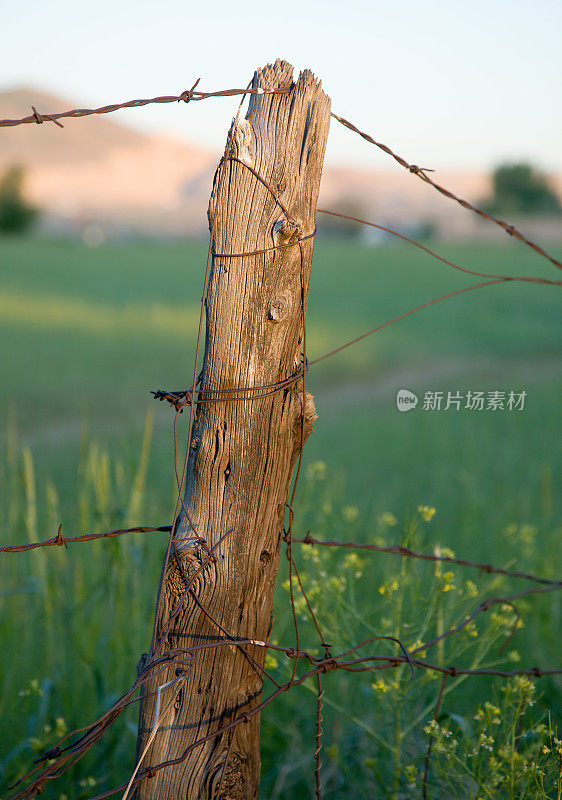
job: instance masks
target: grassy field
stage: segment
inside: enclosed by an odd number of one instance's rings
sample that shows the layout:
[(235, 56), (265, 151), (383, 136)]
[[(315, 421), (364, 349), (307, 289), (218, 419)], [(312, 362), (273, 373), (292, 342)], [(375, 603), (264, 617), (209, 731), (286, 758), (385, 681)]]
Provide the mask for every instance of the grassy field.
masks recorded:
[[(393, 542), (405, 538), (423, 549), (450, 548), (458, 555), (556, 576), (562, 571), (559, 533), (561, 495), (556, 490), (562, 458), (559, 440), (561, 372), (558, 293), (554, 287), (508, 284), (465, 294), (413, 315), (311, 369), (308, 381), (320, 416), (306, 450), (304, 480), (297, 509), (296, 536), (310, 529), (320, 537)], [(174, 495), (170, 409), (150, 401), (149, 389), (184, 387), (189, 383), (206, 247), (204, 243), (121, 243), (86, 249), (78, 243), (0, 239), (0, 406), (3, 453), (0, 475), (2, 541), (7, 543), (52, 536), (61, 520), (67, 535), (129, 522), (161, 524), (169, 521)], [(0, 710), (0, 784), (13, 778), (67, 726), (76, 728), (100, 714), (129, 684), (137, 658), (149, 643), (155, 590), (164, 544), (162, 538), (145, 536), (77, 547), (69, 551), (4, 556), (1, 565), (3, 599)], [(327, 680), (326, 797), (407, 797), (419, 784), (425, 749), (422, 727), (430, 719), (437, 688), (432, 680), (401, 690), (388, 714), (369, 677), (337, 675)], [(404, 246), (367, 247), (350, 241), (319, 241), (316, 249), (308, 315), (308, 356), (312, 359), (419, 304), (477, 281)], [(430, 567), (405, 567), (388, 554), (360, 560), (359, 566), (340, 554), (303, 553), (308, 584), (336, 642), (351, 646), (375, 631), (394, 630), (412, 643), (418, 639), (430, 601), (451, 624), (486, 596), (525, 587), (455, 570), (457, 591), (432, 595), (435, 582), (444, 580)], [(313, 770), (314, 697), (304, 688), (264, 714), (264, 798), (309, 797)], [(131, 711), (118, 731), (45, 797), (85, 798), (124, 780), (133, 760), (136, 711)], [(558, 666), (562, 622), (557, 594), (521, 603), (527, 626), (517, 631), (511, 646), (529, 666)], [(423, 399), (425, 391), (527, 391), (524, 411), (427, 411), (397, 412), (395, 399), (398, 388), (408, 388)], [(497, 273), (556, 277), (555, 270), (523, 247), (442, 246), (439, 252), (469, 268)], [(470, 720), (479, 701), (500, 691), (490, 684), (460, 682), (449, 712)], [(495, 621), (481, 630), (482, 652), (448, 649), (439, 656), (500, 663), (495, 643), (503, 623)], [(539, 707), (562, 717), (561, 682), (541, 681)], [(282, 642), (291, 640), (284, 575), (280, 579), (275, 636)], [(431, 522), (424, 522), (416, 510), (422, 504), (438, 509)], [(404, 587), (404, 608), (396, 610), (393, 581)], [(408, 720), (418, 708), (418, 728), (410, 728), (396, 717), (396, 708)]]

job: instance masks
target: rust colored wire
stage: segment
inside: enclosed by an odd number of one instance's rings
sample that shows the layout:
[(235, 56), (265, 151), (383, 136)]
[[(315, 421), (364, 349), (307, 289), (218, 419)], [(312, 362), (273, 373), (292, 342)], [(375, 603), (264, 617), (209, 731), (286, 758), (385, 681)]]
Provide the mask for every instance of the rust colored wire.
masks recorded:
[[(12, 127), (24, 124), (41, 124), (48, 120), (58, 126), (63, 127), (59, 120), (63, 118), (74, 118), (111, 113), (118, 110), (155, 104), (165, 104), (177, 102), (194, 102), (211, 98), (239, 96), (243, 98), (248, 94), (278, 94), (290, 92), (290, 87), (285, 86), (270, 90), (260, 88), (228, 89), (211, 92), (204, 92), (196, 89), (201, 79), (197, 79), (191, 88), (182, 92), (178, 95), (168, 95), (145, 99), (137, 99), (106, 105), (93, 109), (81, 108), (60, 112), (40, 113), (35, 106), (31, 106), (33, 113), (25, 117), (14, 119), (0, 119), (0, 127)], [(437, 183), (427, 174), (435, 170), (421, 167), (408, 161), (396, 153), (389, 147), (362, 130), (350, 121), (331, 111), (331, 117), (347, 128), (392, 157), (396, 162), (443, 195), (483, 218), (501, 227), (511, 236), (518, 239), (562, 270), (562, 262), (550, 254), (543, 248), (526, 237), (513, 225), (490, 214)]]
[(143, 99), (136, 99), (102, 106), (94, 109), (81, 108), (60, 112), (39, 113), (32, 105), (33, 114), (21, 118), (0, 120), (0, 127), (13, 127), (18, 125), (35, 123), (40, 124), (46, 121), (50, 121), (63, 128), (59, 120), (65, 118), (77, 118), (105, 114), (128, 108), (140, 107), (152, 104), (166, 104), (178, 102), (194, 102), (217, 97), (229, 97), (248, 94), (277, 94), (290, 92), (290, 87), (282, 87), (273, 90), (253, 89), (249, 88), (243, 89), (230, 89), (211, 92), (204, 92), (195, 89), (201, 80), (199, 78), (190, 89), (182, 92), (178, 95), (169, 95)]
[(497, 274), (480, 272), (457, 264), (433, 251), (426, 246), (409, 237), (394, 230), (376, 223), (364, 219), (325, 209), (318, 209), (318, 213), (332, 216), (350, 221), (356, 222), (387, 232), (393, 236), (401, 239), (425, 252), (440, 261), (455, 269), (471, 275), (509, 282), (520, 282), (562, 286), (562, 280), (553, 280), (534, 276), (530, 277), (522, 276), (498, 275)]
[(389, 155), (403, 167), (431, 186), (444, 196), (481, 217), (501, 227), (511, 236), (516, 238), (531, 248), (539, 255), (545, 258), (558, 268), (562, 270), (562, 262), (551, 255), (543, 248), (527, 238), (514, 226), (492, 215), (464, 199), (457, 196), (449, 190), (432, 180), (427, 173), (435, 170), (423, 168), (409, 162), (394, 152), (386, 145), (375, 140), (372, 136), (361, 130), (350, 121), (332, 112), (332, 117), (345, 127), (354, 132)]
[(443, 301), (462, 294), (489, 286), (505, 283), (503, 279), (495, 279), (473, 285), (442, 295), (405, 312), (385, 322), (326, 353), (310, 361), (309, 360), (309, 367), (334, 356), (344, 350), (352, 346), (391, 325), (417, 312)]
[[(233, 720), (214, 732), (202, 737), (186, 748), (180, 756), (155, 765), (151, 765), (139, 772), (133, 786), (142, 780), (150, 779), (160, 770), (183, 762), (195, 748), (245, 722), (268, 706), (284, 692), (316, 676), (339, 669), (353, 673), (370, 672), (399, 667), (408, 662), (413, 668), (430, 670), (447, 676), (458, 677), (462, 675), (481, 676), (494, 676), (508, 678), (520, 675), (539, 678), (548, 675), (562, 675), (562, 669), (541, 669), (537, 667), (507, 671), (489, 668), (469, 669), (452, 666), (443, 666), (412, 656), (434, 644), (437, 640), (418, 647), (411, 654), (391, 656), (385, 655), (368, 655), (350, 659), (345, 657), (366, 644), (362, 643), (350, 651), (323, 659), (304, 651), (297, 651), (267, 642), (239, 639), (236, 643), (271, 648), (284, 653), (289, 659), (305, 658), (310, 662), (311, 669), (277, 688), (264, 700), (250, 711), (239, 713)], [(211, 647), (232, 646), (230, 638), (194, 646), (182, 651), (173, 651), (152, 664), (146, 666), (134, 685), (120, 699), (117, 704), (93, 725), (67, 734), (56, 748), (46, 752), (39, 760), (52, 762), (41, 770), (33, 782), (13, 796), (13, 800), (27, 800), (36, 794), (51, 780), (61, 774), (86, 753), (89, 748), (99, 740), (104, 731), (133, 700), (132, 696), (139, 686), (147, 682), (149, 670), (177, 663), (188, 664), (195, 651)], [(481, 604), (473, 614), (473, 618), (487, 609), (490, 602), (501, 603), (503, 598), (494, 598)], [(122, 785), (96, 796), (93, 800), (109, 797), (124, 789), (126, 784)], [(75, 743), (65, 748), (60, 747), (61, 743), (84, 731), (84, 735)], [(40, 768), (36, 767), (33, 771), (20, 780), (18, 784), (32, 777)], [(375, 637), (381, 639), (391, 637)]]
[(40, 548), (56, 546), (64, 546), (67, 550), (69, 544), (77, 543), (101, 539), (107, 539), (131, 533), (170, 532), (171, 526), (169, 525), (154, 527), (139, 526), (131, 528), (110, 530), (102, 533), (94, 533), (71, 537), (66, 537), (62, 535), (62, 524), (61, 524), (55, 537), (41, 542), (37, 542), (20, 545), (12, 545), (0, 547), (0, 552), (13, 553), (18, 553)]
[[(544, 585), (562, 588), (562, 581), (549, 579), (529, 573), (495, 566), (487, 562), (477, 562), (450, 556), (443, 556), (430, 553), (419, 553), (399, 544), (385, 546), (358, 542), (317, 539), (311, 536), (309, 531), (303, 539), (293, 538), (293, 543), (315, 546), (336, 547), (385, 553), (432, 562), (452, 564), (478, 570), (487, 574), (496, 574), (515, 579), (521, 579)], [(48, 540), (20, 545), (12, 545), (0, 547), (0, 552), (19, 553), (44, 547), (61, 546), (100, 539), (107, 539), (131, 533), (171, 532), (173, 526), (167, 525), (155, 527), (140, 526), (72, 537), (62, 537), (62, 524), (57, 535)], [(199, 538), (188, 540), (206, 546), (206, 540)]]
[(485, 562), (475, 562), (448, 556), (441, 556), (433, 554), (415, 552), (405, 546), (397, 545), (383, 546), (365, 543), (328, 540), (321, 540), (310, 537), (310, 530), (303, 539), (293, 539), (295, 543), (318, 546), (339, 547), (387, 553), (400, 556), (435, 562), (453, 564), (475, 569), (488, 574), (499, 574), (508, 577), (522, 579), (541, 584), (562, 588), (562, 582), (548, 579), (528, 573), (497, 567)]

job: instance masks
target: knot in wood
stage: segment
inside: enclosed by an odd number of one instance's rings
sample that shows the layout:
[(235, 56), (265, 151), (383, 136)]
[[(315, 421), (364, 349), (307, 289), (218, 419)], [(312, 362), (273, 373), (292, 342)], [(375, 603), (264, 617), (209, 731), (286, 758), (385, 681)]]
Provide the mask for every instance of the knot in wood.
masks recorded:
[(290, 307), (290, 297), (288, 293), (284, 292), (275, 297), (271, 302), (268, 312), (269, 319), (275, 322), (278, 322), (287, 317)]
[(277, 238), (282, 240), (282, 243), (288, 243), (299, 240), (301, 233), (301, 226), (292, 218), (285, 217), (277, 221), (274, 225), (274, 232), (277, 236)]
[(199, 583), (204, 580), (201, 571), (203, 564), (199, 547), (188, 546), (184, 548), (178, 549), (175, 560), (171, 563), (168, 569), (167, 579), (167, 591), (173, 596), (180, 596), (185, 590), (188, 583), (192, 584), (193, 591), (197, 592)]

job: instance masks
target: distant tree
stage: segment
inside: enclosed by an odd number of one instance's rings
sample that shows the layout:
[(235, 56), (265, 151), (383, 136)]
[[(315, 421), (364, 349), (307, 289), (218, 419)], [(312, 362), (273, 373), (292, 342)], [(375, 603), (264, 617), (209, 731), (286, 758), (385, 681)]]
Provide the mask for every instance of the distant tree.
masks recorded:
[(11, 233), (22, 233), (29, 229), (37, 217), (38, 211), (25, 200), (23, 193), (24, 169), (16, 165), (9, 168), (0, 180), (0, 232)]
[(487, 209), (493, 213), (514, 214), (526, 214), (535, 215), (560, 213), (561, 209), (560, 201), (548, 184), (547, 178), (527, 163), (500, 164), (493, 172), (493, 198), (487, 205)]

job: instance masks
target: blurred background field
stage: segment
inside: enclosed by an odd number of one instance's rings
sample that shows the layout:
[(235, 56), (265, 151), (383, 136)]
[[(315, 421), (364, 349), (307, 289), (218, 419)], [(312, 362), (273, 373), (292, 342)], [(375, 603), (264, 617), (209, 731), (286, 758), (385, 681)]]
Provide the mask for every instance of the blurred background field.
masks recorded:
[[(481, 526), (491, 513), (503, 520), (515, 495), (520, 514), (534, 516), (544, 502), (539, 488), (560, 455), (555, 433), (561, 373), (558, 299), (555, 287), (512, 284), (490, 287), (449, 300), (404, 319), (338, 355), (310, 368), (309, 385), (318, 406), (317, 432), (307, 447), (307, 459), (326, 461), (350, 502), (402, 509), (426, 498), (439, 505), (443, 523), (456, 525), (455, 538), (462, 536), (457, 513), (447, 516), (451, 497), (480, 499), (481, 515), (471, 520)], [(172, 494), (171, 415), (169, 408), (151, 400), (150, 390), (184, 388), (190, 377), (206, 246), (202, 243), (114, 243), (91, 249), (72, 242), (5, 239), (1, 241), (2, 404), (5, 419), (12, 417), (22, 443), (33, 451), (38, 476), (71, 487), (81, 439), (91, 435), (113, 453), (134, 463), (147, 410), (154, 414), (156, 427), (147, 492), (169, 502)], [(310, 360), (417, 305), (476, 281), (405, 245), (369, 248), (352, 241), (323, 239), (317, 245), (311, 286), (308, 321), (308, 356)], [(425, 411), (397, 414), (395, 396), (398, 388), (409, 388), (422, 398), (425, 391), (526, 390), (528, 394), (523, 412)], [(476, 270), (549, 276), (553, 271), (521, 247), (441, 246), (438, 251)], [(478, 546), (467, 533), (466, 545)]]
[[(406, 541), (426, 551), (448, 548), (461, 556), (557, 577), (561, 573), (559, 479), (562, 456), (559, 442), (561, 373), (558, 298), (554, 287), (510, 283), (459, 296), (416, 314), (310, 369), (307, 387), (315, 396), (319, 418), (305, 451), (304, 480), (298, 499), (295, 534), (378, 543)], [(206, 248), (205, 241), (112, 241), (89, 247), (75, 240), (0, 238), (0, 283), (1, 533), (3, 544), (53, 537), (60, 521), (66, 535), (132, 524), (167, 525), (173, 512), (172, 410), (151, 400), (150, 389), (181, 389), (189, 383)], [(64, 730), (92, 721), (130, 684), (139, 656), (148, 646), (165, 535), (148, 534), (3, 557), (0, 722), (2, 783), (13, 779)], [(525, 587), (456, 568), (446, 579), (431, 566), (411, 567), (388, 555), (350, 556), (310, 551), (299, 556), (314, 602), (338, 642), (350, 646), (375, 632), (396, 631), (411, 644), (434, 629), (436, 608), (444, 625), (458, 622), (484, 597)], [(411, 685), (403, 673), (389, 695), (371, 676), (328, 676), (326, 699), (326, 797), (385, 796), (399, 798), (420, 784), (428, 723), (439, 684), (426, 678)], [(474, 281), (404, 244), (371, 246), (358, 240), (319, 235), (313, 267), (308, 320), (308, 354), (311, 359), (413, 307)], [(263, 715), (264, 798), (310, 797), (314, 698), (304, 688), (284, 697)], [(476, 663), (558, 666), (561, 630), (560, 601), (555, 594), (522, 602), (525, 622), (501, 657), (497, 650), (513, 619), (484, 619), (476, 637), (448, 644), (438, 657)], [(123, 724), (45, 797), (85, 797), (126, 780), (134, 755), (136, 710), (130, 710)], [(397, 389), (406, 387), (422, 398), (425, 391), (527, 391), (524, 411), (427, 411), (397, 412)], [(554, 269), (521, 246), (440, 243), (437, 251), (466, 267), (497, 273), (555, 277)], [(449, 711), (470, 725), (478, 702), (496, 702), (499, 690), (485, 679), (459, 680)], [(273, 636), (283, 644), (292, 642), (285, 562), (282, 558)], [(547, 678), (538, 685), (537, 720), (549, 709), (558, 720), (562, 711), (561, 681)], [(416, 728), (397, 722), (396, 714), (409, 721), (419, 712)], [(397, 585), (404, 589), (400, 610), (395, 602)], [(316, 643), (303, 620), (305, 642)], [(284, 676), (285, 663), (269, 666)]]

